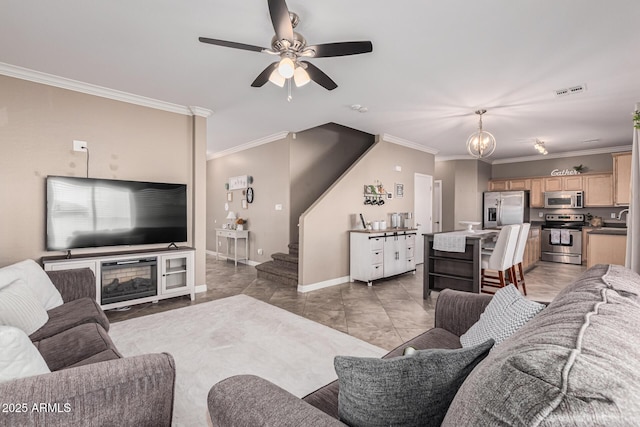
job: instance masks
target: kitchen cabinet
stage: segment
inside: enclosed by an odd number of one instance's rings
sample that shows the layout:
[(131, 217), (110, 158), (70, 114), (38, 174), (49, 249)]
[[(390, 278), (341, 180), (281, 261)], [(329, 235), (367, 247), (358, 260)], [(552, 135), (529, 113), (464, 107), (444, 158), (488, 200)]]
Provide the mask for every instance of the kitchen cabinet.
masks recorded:
[(392, 276), (415, 270), (415, 252), (416, 230), (410, 230), (373, 232), (367, 231), (351, 231), (350, 236), (350, 281), (357, 280), (367, 282), (370, 287), (374, 280)]
[(562, 177), (556, 176), (552, 177), (544, 178), (543, 182), (544, 184), (544, 191), (562, 191)]
[(508, 189), (508, 180), (493, 180), (489, 181), (489, 191), (507, 191)]
[(587, 267), (589, 268), (597, 264), (610, 264), (625, 265), (626, 247), (626, 234), (601, 234), (589, 233), (589, 238), (587, 258)]
[(544, 191), (579, 191), (583, 189), (583, 181), (582, 176), (578, 175), (571, 175), (567, 176), (558, 176), (548, 177), (544, 178)]
[(530, 227), (529, 233), (523, 257), (523, 269), (525, 271), (531, 267), (539, 260), (540, 256), (540, 227)]
[(631, 168), (632, 152), (626, 152), (624, 153), (616, 153), (612, 154), (613, 158), (613, 180), (614, 202), (615, 206), (628, 206), (630, 199), (631, 177)]
[(613, 206), (613, 184), (612, 173), (607, 174), (601, 174), (585, 175), (583, 180), (584, 190), (584, 207), (608, 207)]
[(508, 182), (508, 190), (514, 190), (512, 191), (519, 190), (529, 190), (531, 185), (531, 180), (529, 179), (524, 178), (522, 179), (510, 179)]
[(589, 232), (595, 229), (595, 227), (583, 227), (582, 230), (582, 264), (587, 264), (588, 256), (588, 242)]
[(530, 207), (537, 208), (544, 208), (544, 197), (543, 182), (543, 178), (534, 178), (530, 180)]
[(582, 176), (578, 175), (572, 175), (568, 176), (562, 176), (563, 186), (563, 190), (568, 191), (581, 191), (583, 188), (583, 181)]

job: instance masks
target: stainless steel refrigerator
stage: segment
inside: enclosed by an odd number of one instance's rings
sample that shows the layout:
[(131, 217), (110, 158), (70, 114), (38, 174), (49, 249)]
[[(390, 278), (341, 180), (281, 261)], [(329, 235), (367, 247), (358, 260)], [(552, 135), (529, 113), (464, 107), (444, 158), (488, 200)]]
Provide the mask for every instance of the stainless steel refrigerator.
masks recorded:
[(484, 192), (483, 211), (483, 228), (494, 228), (512, 224), (519, 224), (529, 222), (529, 191), (503, 191), (501, 192)]

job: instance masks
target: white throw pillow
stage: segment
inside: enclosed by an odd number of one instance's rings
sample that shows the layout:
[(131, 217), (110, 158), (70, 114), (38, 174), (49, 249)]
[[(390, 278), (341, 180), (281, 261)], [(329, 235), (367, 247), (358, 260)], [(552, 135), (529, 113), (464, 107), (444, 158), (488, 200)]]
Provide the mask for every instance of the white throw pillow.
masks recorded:
[(47, 310), (57, 307), (63, 304), (63, 300), (59, 292), (43, 269), (34, 260), (28, 259), (0, 269), (0, 288), (4, 287), (18, 278), (23, 279), (38, 298), (42, 306)]
[(0, 383), (14, 379), (43, 374), (51, 372), (41, 355), (25, 333), (20, 329), (10, 326), (0, 326)]
[(17, 279), (7, 286), (0, 289), (0, 325), (13, 326), (18, 328), (28, 335), (30, 335), (44, 325), (48, 320), (48, 314), (41, 304), (37, 297), (22, 279)]
[(545, 305), (524, 299), (524, 297), (513, 284), (507, 286), (498, 290), (480, 317), (479, 321), (474, 324), (467, 332), (460, 337), (460, 341), (463, 347), (471, 347), (485, 342), (489, 339), (493, 339), (496, 346), (513, 334), (521, 327), (538, 313), (544, 309)]

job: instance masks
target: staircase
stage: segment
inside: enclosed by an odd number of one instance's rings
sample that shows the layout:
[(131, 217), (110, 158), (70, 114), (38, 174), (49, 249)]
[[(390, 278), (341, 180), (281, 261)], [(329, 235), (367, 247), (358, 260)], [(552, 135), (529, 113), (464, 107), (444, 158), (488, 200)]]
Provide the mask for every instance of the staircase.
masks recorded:
[(268, 261), (260, 264), (255, 267), (257, 271), (257, 277), (274, 281), (280, 283), (297, 287), (298, 283), (298, 250), (299, 244), (297, 242), (288, 244), (289, 253), (276, 253), (272, 254), (272, 261)]

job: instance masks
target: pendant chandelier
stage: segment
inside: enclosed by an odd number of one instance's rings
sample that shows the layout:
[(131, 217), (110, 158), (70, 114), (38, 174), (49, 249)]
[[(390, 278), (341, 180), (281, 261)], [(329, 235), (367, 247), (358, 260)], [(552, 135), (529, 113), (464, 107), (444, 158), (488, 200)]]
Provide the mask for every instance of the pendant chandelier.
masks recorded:
[(482, 116), (487, 110), (482, 109), (474, 112), (479, 115), (479, 126), (478, 131), (475, 132), (468, 138), (466, 146), (470, 155), (476, 158), (485, 158), (490, 156), (494, 151), (496, 147), (496, 141), (494, 135), (482, 129)]

